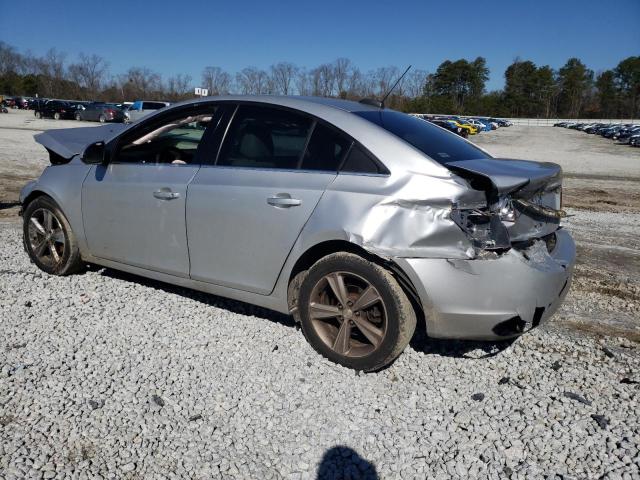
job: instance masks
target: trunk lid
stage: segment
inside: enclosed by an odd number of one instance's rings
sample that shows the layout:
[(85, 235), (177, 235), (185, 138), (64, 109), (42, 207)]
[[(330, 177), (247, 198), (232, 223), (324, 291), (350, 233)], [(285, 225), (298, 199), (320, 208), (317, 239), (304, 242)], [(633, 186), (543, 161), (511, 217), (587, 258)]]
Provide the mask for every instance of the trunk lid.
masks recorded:
[(538, 162), (523, 160), (491, 158), (478, 159), (448, 162), (447, 167), (455, 171), (465, 178), (474, 178), (480, 177), (484, 180), (490, 182), (496, 194), (503, 195), (519, 190), (523, 193), (528, 192), (534, 192), (543, 189), (547, 190), (559, 187), (562, 180), (562, 170), (559, 165), (547, 162)]

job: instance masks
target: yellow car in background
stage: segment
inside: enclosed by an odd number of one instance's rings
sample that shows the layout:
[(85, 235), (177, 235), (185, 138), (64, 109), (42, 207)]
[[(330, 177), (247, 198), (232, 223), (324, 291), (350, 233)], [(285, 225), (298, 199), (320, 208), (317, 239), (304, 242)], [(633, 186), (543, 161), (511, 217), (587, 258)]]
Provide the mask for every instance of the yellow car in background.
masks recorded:
[(470, 135), (474, 135), (478, 133), (478, 131), (477, 127), (476, 127), (471, 124), (467, 123), (463, 123), (459, 120), (457, 120), (451, 119), (450, 121), (454, 122), (456, 126), (457, 126), (466, 130)]

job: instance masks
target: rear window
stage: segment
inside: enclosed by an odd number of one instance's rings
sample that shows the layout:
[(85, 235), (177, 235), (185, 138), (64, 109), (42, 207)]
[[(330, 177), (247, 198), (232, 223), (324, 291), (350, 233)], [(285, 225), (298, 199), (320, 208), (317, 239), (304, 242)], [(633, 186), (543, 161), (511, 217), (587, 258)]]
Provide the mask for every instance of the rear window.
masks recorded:
[(369, 111), (353, 112), (357, 115), (381, 127), (410, 144), (434, 160), (445, 165), (450, 162), (483, 158), (491, 158), (486, 153), (452, 133), (447, 132), (428, 122), (399, 112), (388, 110), (378, 110), (376, 111)]

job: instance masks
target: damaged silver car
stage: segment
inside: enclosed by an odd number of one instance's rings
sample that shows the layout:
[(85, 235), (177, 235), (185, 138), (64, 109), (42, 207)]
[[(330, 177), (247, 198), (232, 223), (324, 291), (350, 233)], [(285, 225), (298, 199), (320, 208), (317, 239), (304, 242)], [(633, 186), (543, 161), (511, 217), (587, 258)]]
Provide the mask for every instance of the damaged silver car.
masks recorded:
[(34, 263), (48, 273), (65, 276), (91, 263), (254, 304), (295, 316), (310, 344), (325, 357), (348, 367), (368, 371), (379, 369), (393, 361), (408, 344), (420, 318), (430, 337), (487, 340), (514, 337), (542, 323), (554, 313), (569, 290), (576, 253), (572, 237), (561, 226), (562, 169), (554, 164), (495, 158), (464, 139), (428, 122), (369, 103), (314, 98), (229, 96), (200, 99), (171, 106), (132, 124), (47, 131), (35, 137), (48, 150), (52, 165), (21, 191), (25, 248)]

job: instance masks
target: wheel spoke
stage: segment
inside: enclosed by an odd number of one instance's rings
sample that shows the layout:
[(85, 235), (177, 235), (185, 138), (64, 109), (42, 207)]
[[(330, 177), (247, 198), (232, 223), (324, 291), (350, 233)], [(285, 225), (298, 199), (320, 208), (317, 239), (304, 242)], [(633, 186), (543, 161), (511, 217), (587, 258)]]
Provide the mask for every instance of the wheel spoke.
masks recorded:
[(332, 318), (337, 317), (341, 315), (341, 311), (335, 306), (313, 302), (310, 305), (310, 315), (312, 318), (321, 319)]
[(37, 245), (34, 249), (34, 254), (38, 257), (39, 257), (43, 256), (46, 246), (47, 248), (48, 243), (46, 239), (43, 239), (40, 244)]
[(47, 233), (52, 231), (52, 213), (47, 210), (43, 210), (44, 219), (45, 225), (45, 229)]
[(354, 316), (353, 321), (357, 327), (367, 339), (371, 342), (374, 347), (377, 347), (381, 342), (384, 336), (383, 331), (376, 327), (370, 322), (361, 316)]
[(342, 305), (346, 305), (348, 299), (348, 295), (346, 287), (344, 281), (343, 275), (339, 273), (333, 273), (326, 277), (331, 289), (338, 300)]
[(369, 307), (377, 302), (381, 299), (375, 288), (369, 285), (362, 293), (358, 299), (357, 299), (352, 307), (352, 311), (357, 311), (365, 309)]
[(349, 321), (346, 320), (342, 322), (335, 340), (333, 344), (333, 350), (340, 354), (345, 355), (347, 354), (350, 347), (351, 326)]
[(55, 261), (58, 262), (60, 261), (60, 257), (55, 247), (55, 244), (53, 240), (52, 239), (49, 243), (49, 249)]
[(31, 217), (30, 220), (31, 226), (35, 227), (36, 230), (40, 233), (44, 235), (46, 233), (44, 228), (40, 223), (35, 217)]

